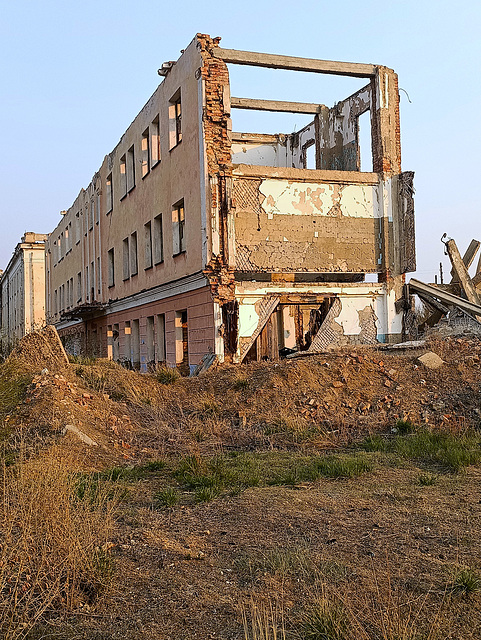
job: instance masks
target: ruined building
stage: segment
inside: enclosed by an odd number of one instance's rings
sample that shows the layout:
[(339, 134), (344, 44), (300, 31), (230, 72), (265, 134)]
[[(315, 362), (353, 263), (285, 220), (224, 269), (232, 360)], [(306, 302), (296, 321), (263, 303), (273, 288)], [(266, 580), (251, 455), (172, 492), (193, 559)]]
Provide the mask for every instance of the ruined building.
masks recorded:
[(30, 232), (26, 232), (17, 245), (12, 257), (4, 271), (0, 273), (0, 353), (7, 353), (14, 344), (27, 333), (44, 325), (45, 321), (45, 243), (48, 235)]
[[(208, 351), (233, 362), (276, 357), (291, 350), (322, 349), (330, 344), (398, 342), (403, 335), (402, 289), (406, 272), (415, 270), (412, 172), (401, 172), (398, 83), (396, 74), (386, 67), (367, 64), (332, 62), (224, 49), (208, 35), (198, 34), (176, 62), (164, 63), (159, 72), (165, 78), (92, 179), (60, 221), (47, 242), (47, 319), (55, 323), (70, 353), (89, 352), (123, 361), (145, 370), (149, 363), (164, 362), (191, 370)], [(332, 106), (231, 97), (228, 65), (246, 65), (295, 70), (309, 79), (309, 72), (361, 78), (359, 91)], [(297, 133), (272, 134), (232, 133), (231, 110), (248, 109), (311, 114), (313, 121)], [(359, 116), (370, 111), (373, 172), (360, 171)], [(315, 168), (308, 168), (308, 157), (315, 157)]]

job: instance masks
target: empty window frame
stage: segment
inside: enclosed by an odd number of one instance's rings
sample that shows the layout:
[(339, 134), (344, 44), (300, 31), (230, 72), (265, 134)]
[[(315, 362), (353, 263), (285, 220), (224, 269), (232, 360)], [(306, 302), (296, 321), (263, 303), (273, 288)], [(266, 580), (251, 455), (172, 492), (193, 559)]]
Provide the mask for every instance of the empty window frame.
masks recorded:
[(77, 275), (77, 302), (81, 302), (82, 298), (82, 275), (80, 271)]
[(89, 224), (89, 230), (93, 229), (95, 213), (95, 202), (93, 198), (90, 203), (90, 207)]
[(160, 264), (164, 260), (163, 237), (163, 225), (162, 214), (160, 214), (154, 218), (153, 225), (153, 254), (154, 264)]
[(73, 276), (70, 280), (70, 307), (73, 307), (74, 301), (74, 283)]
[(127, 169), (126, 158), (125, 153), (120, 159), (119, 169), (120, 173), (120, 199), (122, 199), (126, 196), (127, 192)]
[(131, 336), (132, 358), (132, 364), (135, 369), (140, 369), (140, 324), (138, 319), (132, 321), (131, 326), (132, 333)]
[(155, 333), (154, 316), (148, 316), (146, 319), (146, 336), (147, 356), (147, 360), (148, 364), (153, 364), (155, 361)]
[(138, 271), (138, 264), (137, 241), (137, 233), (133, 232), (130, 237), (130, 275), (132, 276), (137, 275)]
[(149, 129), (147, 129), (142, 133), (141, 150), (141, 161), (142, 179), (149, 173), (150, 169), (150, 149), (149, 151), (150, 144), (149, 133)]
[(113, 248), (108, 251), (108, 286), (111, 287), (115, 286), (115, 261), (114, 248)]
[(97, 292), (100, 296), (101, 292), (101, 264), (100, 257), (97, 257), (97, 275), (96, 273), (97, 279)]
[(185, 220), (184, 201), (182, 200), (174, 206), (172, 212), (173, 243), (173, 256), (178, 255), (186, 251), (185, 234)]
[(159, 115), (152, 122), (150, 128), (150, 166), (153, 167), (159, 162), (161, 158), (160, 141), (160, 126)]
[(130, 278), (130, 273), (129, 250), (129, 239), (128, 237), (123, 240), (123, 280), (126, 280)]
[(169, 148), (172, 149), (180, 143), (182, 139), (182, 110), (180, 88), (171, 99), (169, 105)]
[(81, 239), (81, 225), (80, 214), (79, 211), (76, 215), (75, 222), (75, 226), (76, 244), (79, 244)]
[(127, 151), (127, 191), (130, 192), (135, 186), (135, 158), (134, 145)]
[(153, 264), (152, 259), (153, 258), (152, 253), (152, 235), (151, 222), (149, 222), (144, 225), (144, 269), (148, 269), (152, 267)]
[(90, 287), (91, 301), (92, 303), (95, 299), (95, 265), (93, 261), (91, 262), (90, 277)]
[(156, 362), (165, 362), (166, 358), (166, 347), (165, 324), (165, 314), (158, 314), (156, 320)]
[(131, 325), (130, 321), (126, 321), (124, 328), (124, 346), (123, 359), (128, 362), (132, 362), (132, 356), (131, 349), (132, 351), (131, 338)]
[(85, 294), (86, 300), (88, 303), (89, 299), (89, 269), (87, 265), (85, 268)]
[(107, 176), (106, 183), (106, 212), (107, 214), (111, 212), (113, 208), (113, 188), (112, 173), (111, 173)]
[(100, 193), (97, 193), (96, 200), (96, 223), (98, 226), (100, 219)]

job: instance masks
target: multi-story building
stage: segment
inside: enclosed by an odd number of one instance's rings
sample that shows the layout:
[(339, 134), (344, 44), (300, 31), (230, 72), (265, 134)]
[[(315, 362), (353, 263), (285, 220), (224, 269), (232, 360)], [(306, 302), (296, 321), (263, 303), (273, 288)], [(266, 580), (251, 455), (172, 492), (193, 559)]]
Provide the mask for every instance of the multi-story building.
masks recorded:
[[(176, 62), (166, 62), (158, 72), (165, 78), (92, 179), (65, 214), (47, 242), (47, 310), (70, 352), (88, 351), (145, 368), (149, 363), (160, 362), (193, 368), (207, 351), (236, 362), (248, 359), (276, 358), (281, 350), (322, 348), (328, 344), (398, 341), (403, 333), (402, 289), (406, 272), (415, 270), (412, 172), (401, 172), (398, 83), (396, 74), (384, 66), (324, 61), (222, 49), (218, 40), (199, 33)], [(360, 89), (330, 108), (324, 105), (230, 97), (229, 64), (252, 65), (310, 73), (332, 74), (360, 78)], [(231, 112), (235, 108), (311, 114), (313, 120), (297, 133), (270, 134), (232, 133)], [(360, 171), (359, 117), (370, 112), (372, 171)]]
[(0, 352), (7, 353), (13, 345), (28, 332), (42, 327), (45, 323), (45, 242), (48, 235), (26, 232), (17, 245), (11, 258), (5, 270), (0, 273)]

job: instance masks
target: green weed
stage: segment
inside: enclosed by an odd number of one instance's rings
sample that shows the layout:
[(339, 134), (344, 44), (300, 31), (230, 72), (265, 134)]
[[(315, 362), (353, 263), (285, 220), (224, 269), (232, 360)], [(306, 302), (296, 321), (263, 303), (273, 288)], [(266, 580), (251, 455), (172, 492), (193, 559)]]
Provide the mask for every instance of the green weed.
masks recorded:
[(467, 567), (462, 569), (455, 574), (453, 580), (451, 587), (451, 590), (454, 594), (467, 596), (472, 595), (481, 591), (481, 576), (471, 568)]
[(171, 508), (176, 505), (179, 501), (179, 494), (177, 490), (173, 487), (169, 487), (165, 489), (158, 492), (153, 496), (154, 504), (155, 508)]
[(159, 367), (156, 372), (154, 378), (160, 383), (166, 385), (174, 383), (181, 378), (180, 373), (176, 368), (166, 367)]

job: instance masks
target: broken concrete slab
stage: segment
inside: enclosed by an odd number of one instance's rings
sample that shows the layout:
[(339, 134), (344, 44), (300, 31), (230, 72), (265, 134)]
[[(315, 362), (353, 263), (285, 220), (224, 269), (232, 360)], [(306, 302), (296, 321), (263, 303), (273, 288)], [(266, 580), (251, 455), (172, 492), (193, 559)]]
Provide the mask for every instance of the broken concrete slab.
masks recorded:
[(98, 446), (98, 443), (92, 439), (90, 437), (73, 425), (69, 424), (70, 425), (66, 425), (62, 431), (62, 435), (66, 435), (66, 433), (70, 432), (78, 436), (80, 440), (89, 446)]
[(427, 353), (417, 358), (417, 361), (425, 366), (430, 369), (437, 369), (442, 366), (444, 362), (436, 353), (432, 352), (427, 352)]

